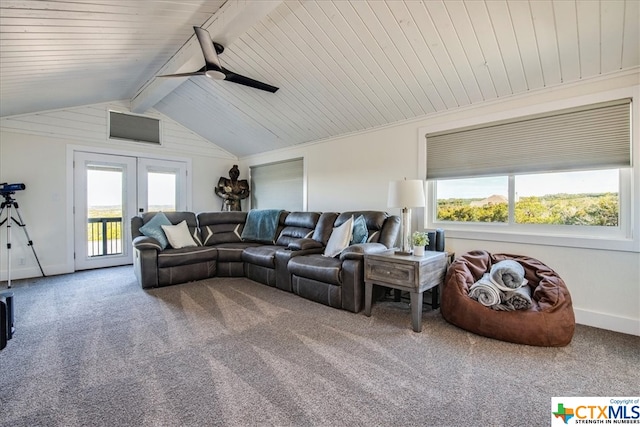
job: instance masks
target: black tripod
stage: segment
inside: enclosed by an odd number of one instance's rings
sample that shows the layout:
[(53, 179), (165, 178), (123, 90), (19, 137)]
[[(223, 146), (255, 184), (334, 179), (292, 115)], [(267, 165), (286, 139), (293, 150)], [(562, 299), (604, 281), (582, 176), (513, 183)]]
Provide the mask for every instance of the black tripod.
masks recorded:
[[(12, 221), (18, 226), (22, 228), (28, 241), (28, 246), (30, 246), (41, 272), (43, 277), (46, 277), (43, 270), (34, 248), (33, 243), (28, 233), (20, 212), (18, 204), (11, 196), (14, 192), (3, 192), (2, 195), (6, 200), (0, 204), (0, 218), (2, 218), (2, 214), (7, 207), (7, 211), (6, 218), (0, 222), (0, 227), (6, 223), (7, 225), (7, 268), (8, 288), (11, 288), (11, 229)], [(13, 206), (14, 208), (19, 220), (16, 220), (11, 214)]]

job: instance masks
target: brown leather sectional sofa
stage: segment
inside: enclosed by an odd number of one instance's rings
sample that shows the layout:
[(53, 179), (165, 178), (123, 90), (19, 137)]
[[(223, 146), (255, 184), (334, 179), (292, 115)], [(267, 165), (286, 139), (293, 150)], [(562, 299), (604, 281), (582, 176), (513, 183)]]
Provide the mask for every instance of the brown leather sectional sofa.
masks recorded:
[[(353, 211), (340, 213), (330, 212), (293, 212), (281, 211), (279, 218), (275, 242), (267, 242), (242, 239), (242, 232), (247, 219), (247, 212), (208, 212), (196, 214), (191, 212), (165, 212), (166, 217), (174, 225), (186, 220), (189, 231), (198, 246), (176, 249), (169, 247), (162, 249), (157, 240), (142, 233), (139, 229), (151, 220), (156, 213), (146, 213), (131, 219), (134, 256), (134, 270), (139, 283), (144, 289), (172, 285), (215, 277), (246, 277), (253, 280), (329, 306), (355, 312), (362, 311), (364, 300), (364, 254), (385, 251), (395, 246), (400, 230), (400, 218), (380, 211)], [(334, 228), (341, 225), (352, 217), (356, 218), (362, 215), (365, 219), (368, 236), (366, 243), (352, 244), (335, 257), (325, 257), (323, 253)]]

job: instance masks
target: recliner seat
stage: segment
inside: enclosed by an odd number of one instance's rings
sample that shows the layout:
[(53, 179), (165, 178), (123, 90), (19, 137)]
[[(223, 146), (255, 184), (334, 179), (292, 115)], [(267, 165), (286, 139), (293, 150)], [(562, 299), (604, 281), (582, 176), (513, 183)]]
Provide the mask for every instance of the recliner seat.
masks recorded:
[[(291, 291), (290, 280), (287, 280), (287, 275), (277, 274), (277, 269), (286, 268), (286, 265), (276, 264), (276, 252), (287, 249), (290, 244), (302, 239), (312, 238), (315, 229), (321, 214), (317, 212), (290, 212), (284, 220), (284, 225), (275, 244), (273, 245), (264, 245), (252, 247), (245, 249), (242, 254), (242, 260), (244, 261), (245, 277), (273, 287), (278, 287), (284, 290)], [(296, 255), (300, 255), (299, 251), (288, 251), (289, 257)]]
[(352, 217), (364, 216), (369, 236), (366, 243), (355, 244), (348, 247), (337, 257), (329, 258), (320, 253), (294, 257), (288, 262), (288, 270), (291, 275), (292, 287), (293, 292), (305, 298), (333, 307), (355, 312), (361, 311), (364, 306), (364, 255), (368, 253), (379, 253), (388, 250), (394, 246), (400, 230), (400, 219), (396, 216), (389, 216), (386, 212), (374, 211), (353, 211), (340, 213), (333, 224), (333, 228), (338, 227)]
[[(172, 285), (216, 276), (218, 252), (202, 247), (202, 246), (178, 249), (168, 248), (162, 250), (157, 240), (142, 234), (139, 229), (154, 217), (155, 213), (148, 212), (132, 218), (131, 223), (131, 229), (134, 252), (134, 271), (140, 285), (144, 288)], [(193, 212), (165, 212), (165, 216), (174, 225), (186, 220), (189, 231), (195, 242), (201, 242), (197, 218)]]

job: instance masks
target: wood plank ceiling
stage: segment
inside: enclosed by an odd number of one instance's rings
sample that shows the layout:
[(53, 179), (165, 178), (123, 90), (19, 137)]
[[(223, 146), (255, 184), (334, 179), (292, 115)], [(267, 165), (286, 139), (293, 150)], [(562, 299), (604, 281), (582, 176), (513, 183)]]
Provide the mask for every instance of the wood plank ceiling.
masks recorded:
[[(636, 0), (558, 0), (306, 1), (285, 0), (269, 10), (266, 16), (225, 40), (225, 52), (219, 56), (224, 67), (281, 88), (275, 95), (231, 83), (199, 77), (188, 78), (156, 103), (154, 108), (238, 157), (355, 132), (499, 98), (637, 68), (640, 64), (640, 3)], [(194, 41), (192, 26), (211, 26), (223, 21), (223, 9), (250, 7), (251, 1), (235, 0), (129, 0), (1, 0), (0, 5), (0, 115), (5, 116), (114, 100), (135, 99), (167, 63)], [(229, 23), (225, 31), (234, 32)]]

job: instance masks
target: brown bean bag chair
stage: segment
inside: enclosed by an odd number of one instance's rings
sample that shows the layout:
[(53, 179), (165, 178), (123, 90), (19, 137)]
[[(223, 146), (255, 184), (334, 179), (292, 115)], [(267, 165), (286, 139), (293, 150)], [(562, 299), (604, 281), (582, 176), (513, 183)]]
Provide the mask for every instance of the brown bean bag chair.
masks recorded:
[[(466, 253), (455, 260), (448, 269), (441, 298), (441, 312), (446, 321), (468, 331), (484, 336), (508, 342), (538, 346), (549, 346), (558, 347), (567, 345), (571, 341), (575, 327), (575, 321), (571, 297), (564, 281), (551, 269), (536, 259), (519, 255), (495, 254), (479, 250)], [(485, 306), (468, 296), (469, 288), (489, 270), (493, 264), (506, 259), (516, 260), (524, 267), (527, 284), (531, 289), (532, 305), (529, 310), (497, 311)]]

